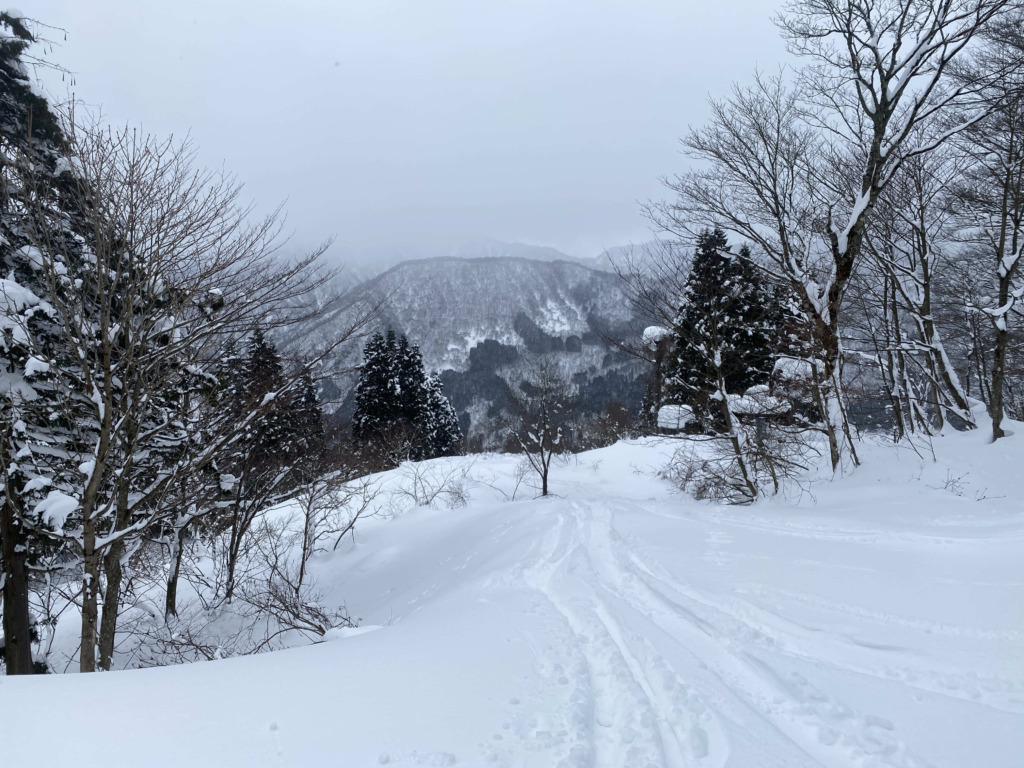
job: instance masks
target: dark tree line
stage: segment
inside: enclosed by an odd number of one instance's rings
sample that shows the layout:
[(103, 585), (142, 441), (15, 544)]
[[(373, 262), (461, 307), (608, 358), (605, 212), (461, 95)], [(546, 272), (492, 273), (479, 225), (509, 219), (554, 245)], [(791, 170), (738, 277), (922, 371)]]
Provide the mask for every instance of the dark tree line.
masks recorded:
[(461, 451), (462, 437), (456, 413), (443, 393), (440, 377), (426, 375), (418, 346), (410, 343), (405, 335), (398, 337), (390, 328), (385, 336), (376, 332), (364, 346), (364, 360), (356, 390), (356, 409), (352, 422), (352, 434), (355, 445), (372, 467), (396, 466), (404, 460), (418, 460), (455, 455)]

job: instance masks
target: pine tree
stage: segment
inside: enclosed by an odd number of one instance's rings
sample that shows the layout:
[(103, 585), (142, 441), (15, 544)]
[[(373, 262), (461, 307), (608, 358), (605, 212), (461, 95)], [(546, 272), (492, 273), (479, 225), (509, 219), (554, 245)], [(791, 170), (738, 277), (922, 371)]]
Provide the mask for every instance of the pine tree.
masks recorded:
[(304, 370), (299, 381), (299, 392), (290, 405), (289, 411), (297, 446), (297, 454), (303, 458), (313, 457), (325, 451), (326, 433), (324, 422), (324, 415), (317, 390), (316, 384), (308, 370)]
[(383, 433), (394, 418), (393, 411), (394, 356), (396, 349), (393, 332), (389, 331), (387, 340), (379, 333), (375, 333), (367, 342), (364, 348), (364, 362), (360, 369), (360, 376), (356, 390), (356, 408), (352, 423), (353, 439), (359, 444), (368, 444)]
[(397, 398), (399, 419), (411, 426), (416, 425), (421, 419), (426, 406), (426, 380), (421, 353), (418, 346), (409, 342), (406, 336), (402, 335), (398, 341), (395, 363), (397, 382)]
[(719, 229), (701, 233), (674, 327), (675, 353), (666, 365), (666, 401), (692, 406), (698, 423), (705, 429), (720, 428), (718, 410), (711, 401), (718, 393), (720, 375), (728, 394), (741, 394), (751, 387), (768, 382), (775, 360), (781, 352), (786, 316), (779, 295), (758, 273), (746, 246), (733, 254), (729, 249), (726, 235)]
[(443, 394), (443, 386), (438, 375), (433, 375), (427, 379), (424, 385), (425, 393), (425, 404), (423, 428), (430, 457), (436, 457), (458, 455), (462, 446), (462, 434), (457, 415), (449, 400)]
[(222, 463), (228, 470), (226, 485), (231, 488), (232, 504), (228, 521), (229, 543), (226, 555), (227, 576), (226, 597), (231, 600), (235, 587), (235, 572), (241, 548), (253, 522), (258, 514), (272, 504), (284, 499), (293, 484), (295, 466), (303, 460), (302, 451), (303, 445), (298, 432), (300, 426), (290, 405), (294, 397), (293, 391), (288, 388), (281, 359), (274, 345), (266, 339), (261, 329), (256, 329), (249, 343), (247, 353), (235, 378), (228, 387), (227, 406), (239, 419), (273, 399), (274, 405), (252, 420), (239, 440), (235, 443), (231, 457)]
[(384, 466), (395, 466), (403, 460), (420, 460), (457, 453), (461, 444), (461, 433), (454, 410), (442, 393), (440, 379), (426, 377), (419, 348), (404, 335), (399, 338), (390, 329), (386, 337), (378, 333), (371, 337), (364, 348), (364, 360), (356, 390), (356, 409), (352, 424), (353, 439), (366, 453), (367, 458)]
[(0, 393), (0, 581), (3, 586), (3, 631), (5, 638), (5, 666), (8, 674), (27, 674), (33, 671), (30, 640), (32, 633), (28, 599), (30, 564), (57, 545), (29, 531), (38, 520), (33, 511), (52, 493), (71, 490), (60, 480), (76, 470), (68, 455), (76, 447), (67, 433), (68, 420), (54, 406), (52, 394), (62, 388), (49, 371), (49, 362), (66, 356), (60, 320), (45, 301), (49, 284), (44, 257), (32, 244), (46, 239), (59, 255), (49, 260), (65, 272), (81, 250), (70, 226), (77, 218), (64, 193), (72, 177), (61, 163), (63, 138), (58, 121), (45, 99), (33, 92), (26, 67), (35, 38), (22, 19), (9, 12), (0, 12), (0, 375), (6, 381)]

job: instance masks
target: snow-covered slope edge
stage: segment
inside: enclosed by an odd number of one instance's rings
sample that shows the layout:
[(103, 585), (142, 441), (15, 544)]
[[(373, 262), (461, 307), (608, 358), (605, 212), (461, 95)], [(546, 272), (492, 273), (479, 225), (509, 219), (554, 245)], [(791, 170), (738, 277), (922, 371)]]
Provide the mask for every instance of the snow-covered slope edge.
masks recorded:
[[(578, 457), (552, 471), (555, 498), (507, 500), (515, 486), (513, 456), (455, 460), (468, 466), (470, 504), (456, 509), (419, 509), (364, 525), (353, 546), (316, 564), (321, 586), (376, 630), (311, 647), (188, 667), (0, 681), (0, 741), (9, 764), (103, 766), (447, 766), (926, 766), (1011, 768), (1024, 756), (1024, 518), (1017, 500), (1024, 470), (1024, 445), (1017, 436), (991, 446), (980, 433), (937, 438), (934, 451), (863, 445), (865, 466), (846, 478), (748, 508), (724, 508), (687, 501), (653, 476), (672, 444), (623, 443)], [(387, 480), (402, 483), (401, 469)]]

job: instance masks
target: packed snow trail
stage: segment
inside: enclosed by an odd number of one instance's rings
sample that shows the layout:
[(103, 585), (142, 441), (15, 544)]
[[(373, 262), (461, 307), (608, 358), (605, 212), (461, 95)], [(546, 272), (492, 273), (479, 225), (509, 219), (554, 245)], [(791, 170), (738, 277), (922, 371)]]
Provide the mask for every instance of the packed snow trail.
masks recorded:
[[(803, 496), (738, 509), (700, 504), (674, 493), (653, 474), (671, 444), (618, 444), (555, 467), (552, 499), (515, 499), (515, 457), (468, 458), (470, 505), (459, 509), (414, 508), (362, 527), (353, 546), (318, 560), (314, 570), (324, 591), (372, 631), (311, 647), (187, 667), (0, 681), (0, 745), (13, 764), (103, 766), (493, 766), (516, 768), (1018, 768), (1024, 762), (1024, 517), (1013, 495), (1024, 478), (1024, 449), (992, 451), (976, 436), (953, 436), (932, 463), (907, 450), (864, 446), (865, 465), (851, 478), (808, 486)], [(110, 743), (98, 739), (86, 711), (110, 724)], [(402, 483), (399, 471), (383, 476), (384, 483)]]

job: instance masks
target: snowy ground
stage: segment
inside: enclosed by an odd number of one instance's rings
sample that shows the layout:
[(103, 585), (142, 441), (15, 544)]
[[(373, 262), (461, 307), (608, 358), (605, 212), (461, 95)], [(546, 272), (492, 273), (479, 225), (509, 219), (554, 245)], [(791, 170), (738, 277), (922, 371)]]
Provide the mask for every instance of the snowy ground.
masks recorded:
[(907, 449), (864, 446), (866, 465), (838, 483), (817, 483), (799, 495), (743, 508), (711, 507), (674, 494), (653, 473), (669, 448), (654, 443), (620, 444), (554, 468), (553, 499), (508, 501), (516, 461), (506, 456), (475, 460), (468, 508), (419, 510), (363, 525), (354, 545), (316, 563), (321, 586), (371, 630), (310, 647), (186, 667), (0, 680), (0, 752), (3, 765), (64, 766), (555, 766), (636, 767), (909, 766), (1016, 768), (1024, 764), (1024, 515), (1021, 502), (1024, 435), (991, 446), (979, 434), (936, 439), (938, 462)]

